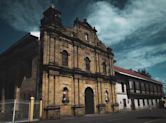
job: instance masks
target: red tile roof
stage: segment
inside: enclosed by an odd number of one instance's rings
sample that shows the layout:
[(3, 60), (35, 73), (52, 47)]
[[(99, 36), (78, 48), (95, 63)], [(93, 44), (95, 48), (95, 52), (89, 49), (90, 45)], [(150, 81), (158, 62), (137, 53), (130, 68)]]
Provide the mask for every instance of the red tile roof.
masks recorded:
[(161, 82), (151, 79), (151, 78), (141, 74), (137, 72), (132, 70), (128, 70), (117, 66), (114, 66), (114, 70), (119, 73), (124, 75), (129, 76), (136, 78), (141, 79), (152, 82), (156, 83), (160, 83), (161, 85)]

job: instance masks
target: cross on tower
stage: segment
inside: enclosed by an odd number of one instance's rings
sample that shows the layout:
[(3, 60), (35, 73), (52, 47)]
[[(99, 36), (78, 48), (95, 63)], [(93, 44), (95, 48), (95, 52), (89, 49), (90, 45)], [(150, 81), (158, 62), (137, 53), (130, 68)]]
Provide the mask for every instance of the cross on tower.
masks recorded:
[(54, 0), (50, 0), (50, 3), (51, 7), (55, 8), (53, 7), (55, 7), (53, 1)]

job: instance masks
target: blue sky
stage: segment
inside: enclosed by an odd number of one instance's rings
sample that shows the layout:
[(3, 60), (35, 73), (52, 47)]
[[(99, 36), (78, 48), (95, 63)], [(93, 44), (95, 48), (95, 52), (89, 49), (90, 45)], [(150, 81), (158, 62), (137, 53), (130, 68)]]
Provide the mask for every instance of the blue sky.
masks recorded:
[[(98, 35), (101, 40), (108, 46), (114, 49), (115, 58), (117, 61), (116, 65), (129, 69), (131, 68), (136, 70), (140, 68), (146, 68), (151, 74), (153, 78), (166, 83), (166, 8), (166, 0), (53, 0), (58, 9), (62, 12), (62, 17), (64, 25), (69, 26), (73, 25), (73, 20), (77, 17), (83, 18), (87, 18), (88, 22), (98, 30)], [(1, 26), (0, 35), (0, 52), (1, 52), (11, 45), (18, 39), (28, 32), (35, 32), (39, 31), (40, 19), (42, 17), (42, 13), (50, 4), (50, 0), (0, 0), (0, 28)]]

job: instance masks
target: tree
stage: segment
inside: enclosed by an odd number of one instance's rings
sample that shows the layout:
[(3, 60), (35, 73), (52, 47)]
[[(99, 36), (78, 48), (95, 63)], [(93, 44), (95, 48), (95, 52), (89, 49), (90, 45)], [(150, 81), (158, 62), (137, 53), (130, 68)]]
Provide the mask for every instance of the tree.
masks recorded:
[(151, 78), (151, 76), (149, 72), (146, 72), (148, 71), (144, 68), (142, 69), (138, 69), (138, 71), (137, 72), (143, 75)]

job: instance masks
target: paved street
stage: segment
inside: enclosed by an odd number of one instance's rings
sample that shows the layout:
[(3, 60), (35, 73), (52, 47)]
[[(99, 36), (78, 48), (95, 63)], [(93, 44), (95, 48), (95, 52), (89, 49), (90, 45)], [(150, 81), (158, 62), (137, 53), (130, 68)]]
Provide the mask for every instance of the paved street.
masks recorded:
[(125, 112), (121, 112), (106, 114), (100, 114), (102, 115), (95, 114), (91, 115), (87, 115), (83, 117), (72, 117), (64, 118), (59, 120), (49, 121), (41, 121), (41, 123), (166, 123), (166, 110), (162, 109), (154, 109), (152, 110), (143, 110), (139, 111)]

